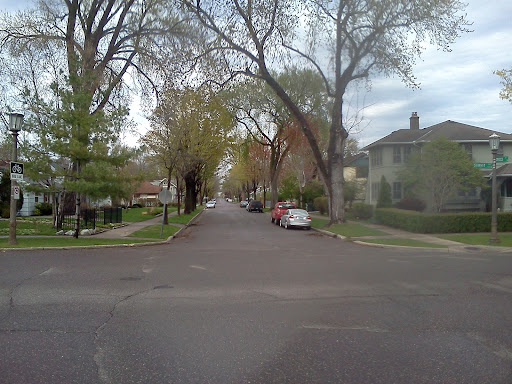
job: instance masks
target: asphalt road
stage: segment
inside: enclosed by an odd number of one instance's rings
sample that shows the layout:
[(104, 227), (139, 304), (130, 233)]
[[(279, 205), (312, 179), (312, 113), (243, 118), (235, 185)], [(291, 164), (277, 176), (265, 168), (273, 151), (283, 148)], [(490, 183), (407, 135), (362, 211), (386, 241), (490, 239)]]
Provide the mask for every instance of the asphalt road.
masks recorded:
[(271, 225), (269, 214), (249, 213), (235, 205), (220, 201), (216, 208), (205, 211), (196, 223), (168, 245), (131, 248), (43, 251), (9, 251), (0, 253), (0, 383), (355, 383), (444, 383), (512, 383), (512, 254), (480, 252), (453, 253), (435, 250), (385, 249), (362, 246), (303, 230), (287, 230)]

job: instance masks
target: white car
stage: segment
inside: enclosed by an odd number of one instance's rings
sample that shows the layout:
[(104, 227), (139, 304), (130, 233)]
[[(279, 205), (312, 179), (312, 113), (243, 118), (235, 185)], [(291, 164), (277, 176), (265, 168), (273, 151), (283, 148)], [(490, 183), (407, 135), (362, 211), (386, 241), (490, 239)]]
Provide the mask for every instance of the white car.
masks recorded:
[(216, 202), (212, 200), (211, 200), (207, 202), (205, 206), (207, 208), (215, 208)]
[(308, 212), (302, 209), (287, 209), (281, 217), (280, 226), (290, 230), (293, 227), (299, 227), (304, 228), (308, 230), (311, 228), (311, 217)]

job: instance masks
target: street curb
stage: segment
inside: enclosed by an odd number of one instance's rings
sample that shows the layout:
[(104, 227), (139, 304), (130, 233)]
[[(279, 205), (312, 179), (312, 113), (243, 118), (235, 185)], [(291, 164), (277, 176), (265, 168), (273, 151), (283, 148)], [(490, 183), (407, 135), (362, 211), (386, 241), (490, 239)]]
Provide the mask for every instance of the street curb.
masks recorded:
[(311, 227), (311, 229), (318, 232), (330, 237), (335, 238), (363, 246), (371, 247), (376, 248), (385, 248), (390, 249), (394, 248), (411, 249), (422, 249), (432, 251), (444, 252), (449, 251), (454, 252), (450, 247), (443, 248), (431, 247), (421, 247), (405, 246), (385, 244), (371, 243), (366, 242), (361, 240), (352, 240), (348, 237), (320, 229)]

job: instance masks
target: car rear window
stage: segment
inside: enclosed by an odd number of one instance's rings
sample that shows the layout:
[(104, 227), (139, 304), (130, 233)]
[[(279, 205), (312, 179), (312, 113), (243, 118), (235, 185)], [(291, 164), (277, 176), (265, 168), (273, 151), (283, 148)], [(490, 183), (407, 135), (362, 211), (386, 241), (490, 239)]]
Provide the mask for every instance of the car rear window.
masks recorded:
[(295, 205), (291, 204), (279, 204), (278, 207), (279, 208), (291, 209), (295, 208)]

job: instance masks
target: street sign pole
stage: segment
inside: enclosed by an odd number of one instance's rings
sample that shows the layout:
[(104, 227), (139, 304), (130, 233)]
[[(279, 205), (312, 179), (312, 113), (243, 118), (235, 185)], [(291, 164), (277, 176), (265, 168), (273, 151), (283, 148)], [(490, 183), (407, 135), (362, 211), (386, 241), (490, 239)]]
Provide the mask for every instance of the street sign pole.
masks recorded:
[(167, 206), (168, 202), (171, 198), (171, 194), (169, 190), (165, 189), (163, 189), (159, 194), (159, 198), (160, 202), (164, 204), (161, 227), (160, 238), (164, 237), (163, 236), (163, 230), (165, 219), (167, 215)]
[[(13, 139), (12, 157), (13, 161), (10, 166), (11, 172), (11, 184), (10, 207), (9, 234), (8, 244), (13, 245), (17, 245), (16, 228), (16, 224), (17, 202), (15, 190), (18, 188), (17, 181), (19, 178), (20, 173), (16, 165), (17, 157), (17, 149), (18, 131), (12, 131)], [(21, 177), (23, 177), (23, 172), (21, 169)], [(13, 167), (14, 169), (15, 172), (13, 172)]]

